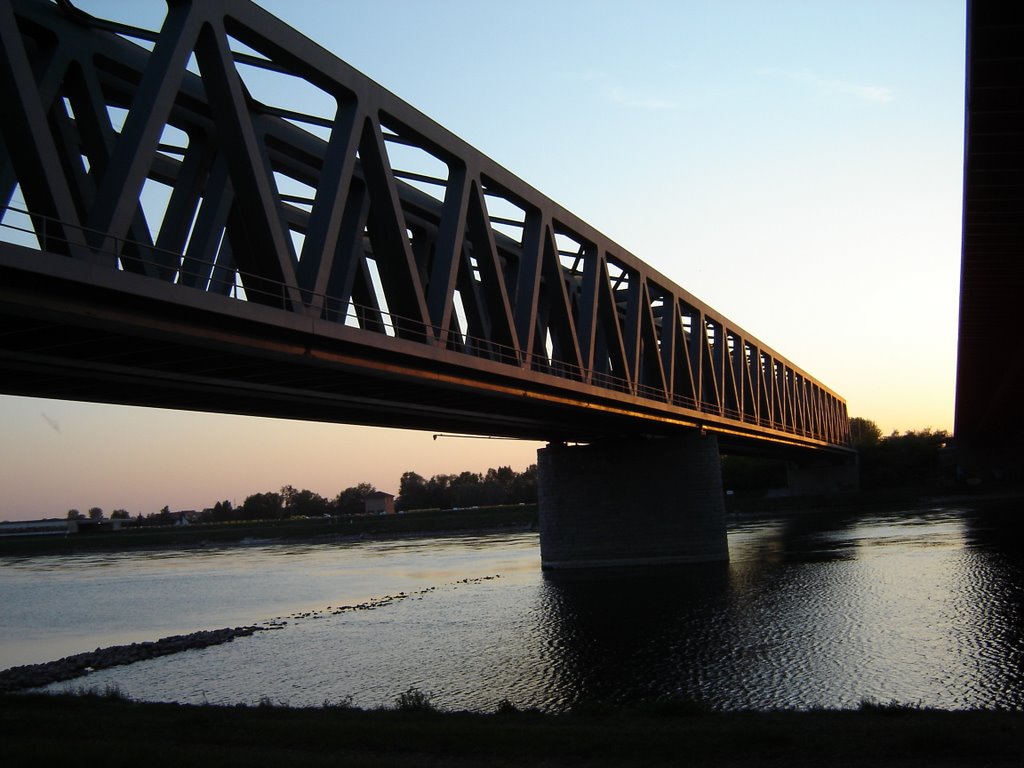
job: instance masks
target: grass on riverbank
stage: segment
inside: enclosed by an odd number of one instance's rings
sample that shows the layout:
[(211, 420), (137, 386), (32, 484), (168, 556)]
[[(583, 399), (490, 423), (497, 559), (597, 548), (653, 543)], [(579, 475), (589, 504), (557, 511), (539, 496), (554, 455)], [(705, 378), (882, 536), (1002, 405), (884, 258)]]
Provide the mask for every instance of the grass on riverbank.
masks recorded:
[(0, 538), (0, 555), (64, 554), (82, 551), (122, 550), (231, 544), (249, 540), (305, 540), (373, 536), (378, 537), (417, 534), (437, 534), (458, 531), (537, 527), (537, 509), (535, 504), (498, 506), (456, 510), (426, 510), (390, 515), (365, 515), (322, 518), (199, 524), (195, 525), (131, 528), (115, 532), (66, 535), (26, 535)]
[(264, 705), (252, 707), (194, 706), (130, 702), (115, 695), (10, 695), (0, 697), (0, 758), (5, 766), (76, 764), (115, 766), (328, 766), (565, 766), (794, 765), (895, 766), (1021, 765), (1024, 760), (1024, 712), (948, 712), (886, 705), (862, 707), (859, 711), (784, 712), (711, 714), (699, 707), (659, 706), (631, 710), (587, 709), (585, 713), (554, 715), (520, 712), (507, 705), (494, 714), (447, 713), (410, 705), (390, 710), (365, 711), (338, 705), (303, 710)]

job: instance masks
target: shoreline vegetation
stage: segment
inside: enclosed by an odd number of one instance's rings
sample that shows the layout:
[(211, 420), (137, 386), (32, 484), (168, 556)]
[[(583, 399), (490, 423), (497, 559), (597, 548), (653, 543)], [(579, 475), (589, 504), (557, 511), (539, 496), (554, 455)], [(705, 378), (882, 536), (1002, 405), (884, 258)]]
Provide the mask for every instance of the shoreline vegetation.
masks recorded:
[(1024, 713), (999, 711), (943, 711), (902, 705), (865, 702), (856, 710), (713, 712), (699, 703), (664, 701), (630, 707), (584, 705), (561, 715), (518, 710), (511, 702), (502, 702), (492, 714), (439, 711), (415, 688), (398, 695), (391, 709), (361, 710), (339, 701), (316, 708), (291, 708), (264, 701), (254, 706), (189, 705), (135, 702), (124, 698), (115, 690), (74, 694), (0, 694), (0, 728), (5, 765), (98, 764), (109, 766), (330, 766), (588, 766), (746, 766), (750, 765), (935, 766), (1019, 766), (1024, 758)]

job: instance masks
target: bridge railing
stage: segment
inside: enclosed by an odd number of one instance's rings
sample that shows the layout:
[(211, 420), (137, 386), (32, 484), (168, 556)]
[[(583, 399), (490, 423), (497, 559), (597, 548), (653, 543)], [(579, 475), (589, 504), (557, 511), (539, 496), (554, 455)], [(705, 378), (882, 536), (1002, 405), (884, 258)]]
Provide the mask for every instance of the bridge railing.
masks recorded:
[[(190, 266), (185, 266), (185, 255), (130, 238), (118, 237), (83, 226), (35, 213), (14, 204), (0, 210), (0, 229), (23, 236), (0, 237), (4, 241), (23, 246), (46, 249), (59, 244), (57, 251), (70, 250), (79, 242), (88, 241), (100, 244), (90, 248), (90, 252), (98, 256), (111, 257), (117, 271), (137, 273), (149, 276), (157, 272), (167, 272), (169, 262), (175, 264), (168, 274), (161, 275), (165, 281), (238, 300), (251, 301), (266, 305), (286, 305), (288, 293), (286, 284), (255, 275), (249, 275), (234, 268), (225, 271), (223, 262), (189, 260)], [(9, 213), (32, 220), (26, 224), (14, 223), (7, 218)], [(230, 280), (216, 273), (217, 267), (230, 274)], [(67, 236), (70, 230), (82, 235), (81, 239)]]
[[(288, 287), (285, 283), (246, 273), (217, 261), (186, 260), (184, 255), (129, 238), (117, 237), (34, 213), (15, 204), (0, 210), (0, 234), (0, 240), (36, 249), (57, 243), (70, 247), (76, 239), (67, 235), (69, 229), (101, 245), (93, 250), (96, 254), (114, 257), (117, 271), (149, 274), (176, 265), (163, 278), (168, 282), (235, 300), (250, 302), (286, 310), (289, 302)], [(676, 394), (599, 371), (586, 371), (581, 367), (541, 353), (526, 354), (513, 347), (450, 329), (429, 326), (427, 330), (440, 346), (456, 353), (545, 374), (689, 410), (720, 416), (795, 435), (812, 436), (811, 430), (784, 425), (714, 403)], [(309, 304), (321, 307), (320, 316), (377, 335), (401, 337), (403, 330), (422, 329), (422, 322), (373, 305), (361, 305), (326, 293), (306, 297)]]

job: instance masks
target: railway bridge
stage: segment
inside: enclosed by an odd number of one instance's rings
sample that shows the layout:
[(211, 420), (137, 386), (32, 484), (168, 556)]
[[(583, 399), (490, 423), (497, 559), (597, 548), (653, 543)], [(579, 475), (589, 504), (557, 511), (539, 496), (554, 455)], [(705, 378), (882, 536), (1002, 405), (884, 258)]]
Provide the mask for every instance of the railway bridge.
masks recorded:
[[(86, 15), (66, 0), (0, 0), (2, 139), (0, 161), (0, 391), (11, 394), (538, 439), (550, 444), (539, 452), (542, 558), (548, 568), (726, 558), (719, 451), (777, 455), (790, 459), (794, 487), (822, 491), (856, 483), (846, 404), (835, 392), (595, 229), (329, 52), (248, 0), (171, 0), (159, 31)], [(304, 89), (319, 107), (301, 112), (275, 103), (274, 95)]]

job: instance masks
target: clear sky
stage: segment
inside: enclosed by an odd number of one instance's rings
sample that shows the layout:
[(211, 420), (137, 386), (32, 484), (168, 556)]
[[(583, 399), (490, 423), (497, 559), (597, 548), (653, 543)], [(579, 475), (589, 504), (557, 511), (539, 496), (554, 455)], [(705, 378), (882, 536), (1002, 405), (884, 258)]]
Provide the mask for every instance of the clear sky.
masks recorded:
[[(961, 222), (965, 8), (962, 0), (871, 0), (602, 2), (597, 0), (427, 1), (265, 0), (259, 3), (586, 220), (846, 398), (850, 414), (873, 419), (884, 431), (952, 427)], [(429, 475), (508, 464), (519, 471), (534, 461), (537, 444), (494, 440), (432, 439), (431, 434), (0, 396), (0, 520), (64, 515), (70, 507), (127, 508), (131, 513), (203, 507), (291, 484), (329, 496), (362, 481), (394, 493), (404, 470)], [(164, 4), (155, 0), (78, 0), (90, 12), (153, 28), (162, 18)]]

